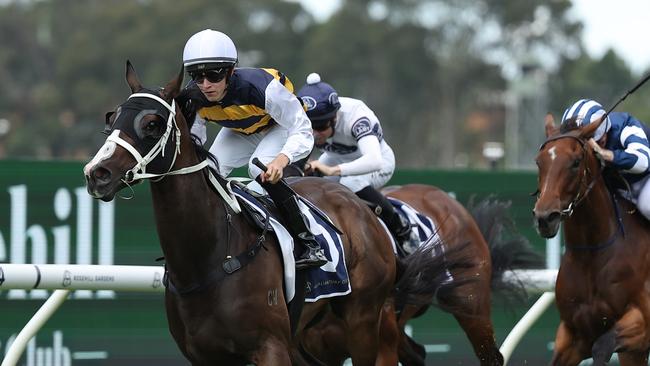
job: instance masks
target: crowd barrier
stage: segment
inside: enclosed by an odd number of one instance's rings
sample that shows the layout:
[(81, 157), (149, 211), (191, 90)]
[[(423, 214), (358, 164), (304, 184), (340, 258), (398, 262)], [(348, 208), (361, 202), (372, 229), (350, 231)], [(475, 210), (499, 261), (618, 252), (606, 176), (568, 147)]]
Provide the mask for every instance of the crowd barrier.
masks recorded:
[[(164, 292), (162, 281), (165, 268), (156, 266), (83, 265), (27, 264), (0, 264), (0, 290), (20, 289), (29, 290), (39, 289), (46, 290), (53, 290), (52, 294), (24, 327), (11, 345), (3, 361), (1, 366), (15, 366), (29, 341), (64, 302), (72, 290), (102, 290), (152, 292)], [(529, 293), (542, 293), (541, 297), (515, 326), (505, 340), (500, 349), (507, 363), (516, 346), (536, 321), (553, 302), (554, 298), (553, 290), (558, 270), (546, 269), (544, 270), (523, 270), (509, 271), (504, 274), (504, 280), (523, 284)]]

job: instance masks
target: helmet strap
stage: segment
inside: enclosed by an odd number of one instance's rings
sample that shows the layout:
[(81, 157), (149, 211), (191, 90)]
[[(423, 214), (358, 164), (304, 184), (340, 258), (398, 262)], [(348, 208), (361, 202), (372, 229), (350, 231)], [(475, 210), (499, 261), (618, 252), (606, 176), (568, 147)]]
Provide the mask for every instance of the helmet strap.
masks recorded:
[(228, 85), (230, 81), (230, 79), (234, 72), (235, 65), (233, 64), (234, 65), (230, 67), (228, 72), (226, 76), (226, 85)]
[(337, 121), (336, 116), (334, 118), (330, 120), (329, 124), (332, 129), (332, 133), (330, 137), (331, 137), (335, 134), (336, 130)]

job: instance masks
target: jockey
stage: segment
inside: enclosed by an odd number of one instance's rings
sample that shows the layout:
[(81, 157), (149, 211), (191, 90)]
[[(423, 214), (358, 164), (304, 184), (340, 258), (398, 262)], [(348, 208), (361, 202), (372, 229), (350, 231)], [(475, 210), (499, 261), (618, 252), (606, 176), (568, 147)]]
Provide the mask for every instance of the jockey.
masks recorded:
[(336, 91), (329, 84), (322, 82), (318, 74), (312, 72), (307, 78), (307, 83), (297, 93), (307, 110), (307, 115), (311, 121), (316, 146), (322, 153), (318, 160), (312, 160), (307, 165), (307, 170), (319, 172), (323, 175), (332, 177), (350, 189), (362, 199), (372, 203), (381, 208), (380, 216), (400, 244), (417, 247), (419, 240), (416, 233), (407, 221), (400, 216), (389, 201), (377, 189), (384, 185), (392, 177), (395, 167), (394, 152), (384, 139), (380, 122), (372, 110), (361, 100), (345, 97), (339, 97)]
[[(204, 144), (207, 140), (206, 122), (216, 123), (222, 127), (208, 151), (216, 158), (219, 174), (225, 177), (235, 168), (248, 165), (249, 175), (257, 180), (270, 195), (284, 218), (293, 237), (305, 247), (296, 259), (296, 269), (324, 265), (327, 261), (322, 249), (311, 234), (298, 206), (298, 201), (293, 192), (276, 183), (283, 177), (283, 170), (289, 163), (306, 157), (314, 146), (309, 121), (300, 102), (293, 93), (293, 85), (285, 75), (274, 69), (248, 68), (234, 68), (238, 60), (236, 47), (231, 39), (223, 32), (207, 29), (192, 35), (185, 45), (183, 53), (184, 68), (192, 79), (183, 92), (193, 105), (196, 116), (191, 130)], [(255, 156), (266, 165), (268, 170), (263, 172), (251, 162)]]
[[(647, 183), (650, 177), (650, 147), (643, 124), (628, 113), (618, 112), (611, 112), (599, 126), (593, 136), (588, 142), (599, 157), (608, 165), (622, 172), (622, 176), (627, 180), (630, 185), (632, 197), (631, 198), (639, 210), (646, 218), (650, 219), (650, 187)], [(578, 126), (597, 121), (606, 113), (600, 104), (595, 101), (587, 99), (581, 99), (565, 110), (562, 119), (563, 123), (574, 118)]]

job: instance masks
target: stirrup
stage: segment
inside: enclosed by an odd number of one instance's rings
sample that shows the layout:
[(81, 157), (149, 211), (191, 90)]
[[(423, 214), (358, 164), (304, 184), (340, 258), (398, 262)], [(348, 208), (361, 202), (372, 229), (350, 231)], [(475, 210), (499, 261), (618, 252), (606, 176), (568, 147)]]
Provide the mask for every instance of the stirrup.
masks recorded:
[(420, 243), (420, 239), (416, 229), (411, 226), (410, 223), (406, 223), (405, 221), (401, 220), (403, 225), (395, 232), (395, 236), (398, 243), (404, 250), (408, 254), (412, 253), (419, 247)]
[(394, 235), (398, 242), (402, 243), (408, 241), (410, 238), (412, 234), (413, 230), (410, 224), (411, 223), (405, 222), (400, 216), (400, 220), (401, 224), (400, 227), (395, 229)]
[(318, 244), (318, 243), (312, 240), (302, 242), (306, 249), (300, 256), (295, 259), (295, 265), (297, 270), (305, 269), (313, 267), (320, 267), (328, 262), (323, 250)]

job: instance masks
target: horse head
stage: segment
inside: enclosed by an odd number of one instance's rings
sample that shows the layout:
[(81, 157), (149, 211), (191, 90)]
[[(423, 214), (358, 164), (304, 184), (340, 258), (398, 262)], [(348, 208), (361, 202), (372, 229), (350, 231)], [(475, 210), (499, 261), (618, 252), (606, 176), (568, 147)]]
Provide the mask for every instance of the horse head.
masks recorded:
[[(174, 165), (179, 163), (176, 159), (180, 152), (181, 134), (188, 135), (189, 129), (174, 100), (180, 93), (183, 76), (183, 70), (164, 87), (158, 90), (152, 90), (143, 87), (131, 63), (127, 60), (126, 69), (126, 80), (132, 92), (129, 98), (114, 111), (107, 113), (105, 131), (108, 136), (104, 144), (89, 163), (83, 168), (89, 195), (108, 202), (123, 188), (139, 182), (144, 178), (163, 177), (172, 172)], [(181, 126), (185, 131), (180, 131), (178, 121), (182, 121)]]
[(595, 132), (602, 120), (582, 126), (578, 125), (575, 120), (563, 121), (559, 128), (555, 127), (553, 116), (548, 114), (545, 121), (546, 140), (542, 145), (536, 158), (536, 163), (538, 167), (538, 196), (533, 211), (537, 231), (542, 237), (549, 238), (555, 236), (563, 219), (570, 216), (575, 208), (579, 205), (593, 187), (595, 180), (601, 173), (600, 163), (587, 141)]

